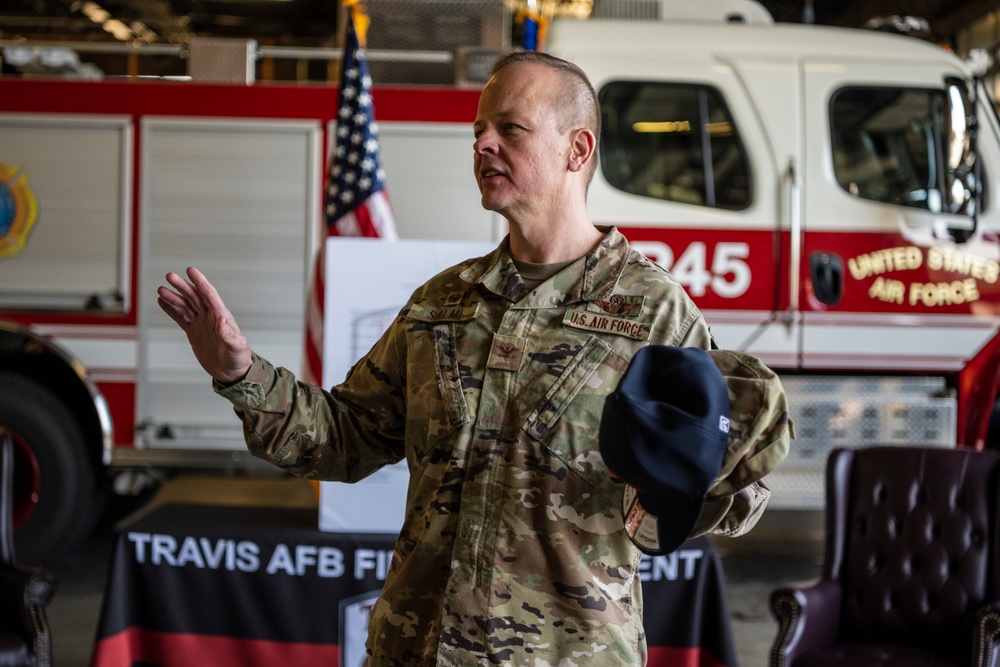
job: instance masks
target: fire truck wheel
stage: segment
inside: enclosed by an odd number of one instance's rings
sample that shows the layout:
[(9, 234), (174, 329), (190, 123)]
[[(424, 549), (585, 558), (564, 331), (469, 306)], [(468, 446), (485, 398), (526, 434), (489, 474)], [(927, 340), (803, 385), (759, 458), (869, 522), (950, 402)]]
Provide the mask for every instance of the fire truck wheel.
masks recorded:
[(85, 454), (86, 440), (70, 409), (42, 384), (21, 375), (0, 371), (0, 422), (10, 428), (15, 444), (15, 495), (14, 502), (15, 548), (18, 561), (27, 564), (49, 564), (88, 537), (103, 505), (95, 467)]

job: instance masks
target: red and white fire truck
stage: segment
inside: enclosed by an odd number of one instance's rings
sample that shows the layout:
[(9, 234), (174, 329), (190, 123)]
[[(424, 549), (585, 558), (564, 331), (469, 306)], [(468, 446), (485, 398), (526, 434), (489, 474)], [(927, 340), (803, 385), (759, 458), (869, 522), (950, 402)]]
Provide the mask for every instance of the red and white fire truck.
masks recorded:
[[(855, 30), (776, 24), (757, 14), (742, 23), (560, 21), (549, 30), (549, 51), (581, 64), (599, 92), (604, 120), (599, 169), (589, 195), (594, 221), (617, 224), (642, 251), (671, 270), (703, 310), (721, 347), (748, 350), (782, 373), (798, 432), (791, 456), (771, 481), (775, 507), (821, 508), (823, 464), (830, 447), (886, 443), (984, 447), (1000, 381), (1000, 201), (1000, 125), (987, 92), (966, 63), (940, 47), (908, 37)], [(127, 80), (93, 82), (0, 78), (0, 422), (10, 425), (18, 445), (18, 548), (33, 557), (59, 551), (87, 534), (114, 477), (120, 492), (146, 472), (182, 467), (249, 466), (237, 420), (210, 388), (178, 330), (155, 306), (155, 289), (167, 271), (197, 265), (216, 283), (258, 352), (280, 364), (299, 369), (308, 270), (319, 238), (325, 161), (338, 96), (335, 87), (275, 84), (233, 85)], [(401, 237), (499, 240), (504, 222), (481, 210), (471, 167), (471, 128), (479, 93), (461, 88), (378, 88), (374, 92), (389, 192)]]

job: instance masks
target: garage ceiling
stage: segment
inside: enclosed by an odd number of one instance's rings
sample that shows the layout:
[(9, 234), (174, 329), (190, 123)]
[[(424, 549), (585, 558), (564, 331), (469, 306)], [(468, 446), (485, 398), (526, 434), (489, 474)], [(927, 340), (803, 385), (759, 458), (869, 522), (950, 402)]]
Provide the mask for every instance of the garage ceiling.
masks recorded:
[[(905, 15), (921, 17), (929, 22), (931, 36), (937, 40), (947, 41), (963, 28), (997, 8), (997, 1), (991, 0), (814, 0), (815, 22), (819, 24), (846, 27), (861, 27), (870, 19), (878, 16)], [(765, 0), (763, 4), (770, 10), (776, 21), (801, 23), (805, 4), (803, 0)]]
[[(70, 39), (94, 40), (115, 39), (101, 23), (113, 18), (133, 32), (118, 37), (122, 42), (137, 36), (153, 42), (181, 41), (187, 35), (248, 37), (267, 43), (302, 44), (330, 44), (336, 32), (337, 0), (0, 0), (0, 40), (24, 38), (34, 40)], [(763, 0), (763, 4), (779, 22), (803, 22), (810, 9), (816, 24), (855, 27), (863, 26), (872, 16), (905, 15), (920, 16), (929, 22), (931, 39), (948, 42), (960, 29), (998, 7), (995, 0)], [(106, 13), (105, 21), (97, 21), (92, 14), (99, 10)]]

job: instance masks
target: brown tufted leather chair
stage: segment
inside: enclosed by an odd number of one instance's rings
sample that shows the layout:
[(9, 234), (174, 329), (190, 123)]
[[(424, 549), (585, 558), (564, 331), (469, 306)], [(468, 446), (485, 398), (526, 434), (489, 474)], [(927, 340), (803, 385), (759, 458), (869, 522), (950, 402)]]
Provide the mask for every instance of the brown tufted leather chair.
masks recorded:
[(48, 667), (52, 661), (52, 641), (46, 615), (46, 607), (54, 592), (54, 575), (45, 569), (16, 564), (13, 540), (13, 470), (14, 448), (11, 436), (5, 427), (0, 426), (0, 667), (31, 666)]
[(829, 457), (826, 479), (827, 490), (826, 545), (821, 578), (815, 582), (778, 588), (771, 596), (771, 609), (780, 624), (771, 654), (772, 667), (894, 667), (915, 666), (1000, 665), (996, 650), (1000, 633), (1000, 583), (998, 579), (1000, 454), (962, 449), (875, 447), (857, 450), (837, 449)]

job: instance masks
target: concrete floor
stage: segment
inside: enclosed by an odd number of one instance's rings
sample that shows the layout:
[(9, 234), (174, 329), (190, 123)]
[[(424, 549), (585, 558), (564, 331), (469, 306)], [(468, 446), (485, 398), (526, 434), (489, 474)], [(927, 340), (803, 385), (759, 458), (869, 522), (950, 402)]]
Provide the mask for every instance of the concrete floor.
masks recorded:
[[(823, 518), (817, 513), (775, 511), (765, 515), (753, 532), (740, 538), (716, 540), (716, 546), (722, 557), (727, 579), (732, 632), (741, 667), (765, 667), (768, 663), (769, 649), (777, 628), (767, 606), (771, 590), (781, 584), (815, 577), (819, 573)], [(48, 609), (54, 644), (54, 664), (60, 667), (84, 667), (88, 665), (102, 603), (104, 583), (113, 541), (113, 531), (109, 528), (100, 531), (84, 546), (53, 568), (58, 578), (57, 592)], [(167, 481), (141, 512), (162, 503), (181, 502), (251, 505), (310, 506), (316, 503), (312, 486), (302, 480), (286, 478), (245, 479), (186, 475)]]

